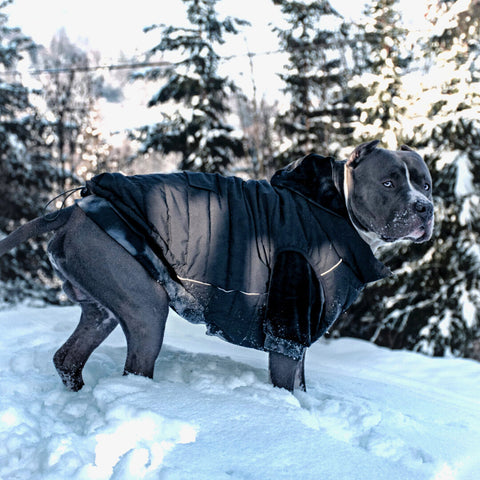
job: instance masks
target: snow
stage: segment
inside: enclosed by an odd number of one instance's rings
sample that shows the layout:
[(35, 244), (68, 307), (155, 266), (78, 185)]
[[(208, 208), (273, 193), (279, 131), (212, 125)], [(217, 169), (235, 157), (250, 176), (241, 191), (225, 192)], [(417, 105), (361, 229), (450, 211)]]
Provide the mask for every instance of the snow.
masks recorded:
[(157, 362), (154, 380), (121, 375), (125, 352), (124, 337), (119, 329), (94, 353), (84, 369), (86, 385), (78, 394), (64, 389), (50, 359), (73, 329), (80, 312), (77, 307), (34, 308), (23, 306), (0, 313), (0, 479), (186, 479), (207, 480), (330, 479), (475, 480), (480, 478), (480, 381), (480, 363), (463, 359), (426, 357), (412, 352), (387, 350), (363, 341), (344, 339), (317, 342), (308, 352), (306, 369), (308, 392), (289, 393), (269, 385), (264, 353), (232, 346), (216, 338), (204, 336), (204, 327), (192, 325), (171, 313), (167, 326), (164, 346)]
[(455, 187), (455, 193), (457, 197), (461, 198), (461, 197), (473, 194), (475, 192), (473, 175), (471, 167), (471, 163), (468, 157), (468, 152), (461, 152), (456, 159), (457, 163), (457, 167), (456, 171), (457, 175)]
[(465, 323), (468, 328), (474, 329), (476, 323), (476, 319), (478, 316), (477, 309), (474, 302), (471, 300), (471, 296), (474, 297), (478, 297), (478, 291), (467, 292), (464, 288), (460, 297), (460, 302), (459, 302), (462, 306), (462, 318), (464, 319)]

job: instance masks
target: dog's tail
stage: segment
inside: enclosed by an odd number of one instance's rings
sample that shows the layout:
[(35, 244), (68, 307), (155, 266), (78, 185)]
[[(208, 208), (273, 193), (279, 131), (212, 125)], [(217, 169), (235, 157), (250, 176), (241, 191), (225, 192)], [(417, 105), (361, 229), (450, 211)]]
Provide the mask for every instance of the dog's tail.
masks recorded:
[(74, 206), (70, 206), (55, 213), (39, 217), (23, 225), (2, 240), (0, 242), (0, 256), (4, 255), (5, 253), (31, 238), (56, 230), (65, 224), (71, 216)]

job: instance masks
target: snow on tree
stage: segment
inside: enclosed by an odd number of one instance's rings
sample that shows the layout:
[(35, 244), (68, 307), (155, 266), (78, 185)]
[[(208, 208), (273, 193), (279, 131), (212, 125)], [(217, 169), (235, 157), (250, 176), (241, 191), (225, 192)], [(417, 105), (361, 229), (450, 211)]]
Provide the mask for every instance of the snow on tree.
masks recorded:
[(360, 300), (336, 328), (340, 333), (369, 339), (379, 344), (395, 348), (408, 348), (435, 355), (456, 355), (480, 359), (480, 213), (480, 47), (480, 2), (476, 0), (431, 2), (427, 17), (431, 26), (422, 38), (417, 38), (419, 57), (415, 59), (416, 69), (402, 80), (408, 94), (409, 106), (403, 116), (404, 138), (424, 155), (432, 173), (434, 199), (436, 206), (436, 227), (432, 241), (423, 245), (405, 245), (385, 251), (384, 255), (395, 276), (368, 289)]
[(226, 34), (234, 34), (238, 32), (237, 27), (246, 23), (238, 19), (229, 17), (220, 20), (215, 9), (216, 0), (184, 0), (188, 22), (187, 26), (175, 26), (155, 25), (145, 30), (159, 29), (161, 41), (147, 53), (150, 61), (158, 54), (166, 54), (174, 60), (165, 68), (152, 68), (136, 76), (151, 81), (165, 81), (160, 89), (151, 99), (149, 103), (150, 107), (162, 105), (162, 119), (156, 124), (143, 128), (144, 142), (144, 153), (151, 150), (165, 153), (178, 152), (181, 157), (179, 168), (183, 170), (200, 170), (212, 172), (225, 171), (234, 159), (242, 156), (244, 152), (242, 140), (232, 126), (227, 123), (226, 118), (230, 110), (229, 103), (229, 95), (235, 91), (235, 85), (227, 78), (219, 75), (218, 70), (220, 59), (218, 47), (224, 43)]
[(342, 17), (333, 9), (329, 1), (274, 0), (275, 5), (279, 5), (285, 17), (286, 26), (274, 28), (278, 35), (282, 50), (288, 53), (288, 62), (284, 67), (285, 72), (279, 75), (285, 83), (284, 91), (288, 96), (290, 103), (288, 110), (279, 116), (278, 125), (286, 140), (278, 159), (278, 167), (313, 151), (323, 154), (334, 153), (342, 143), (341, 121), (345, 114), (343, 100), (344, 89), (346, 85), (347, 73), (345, 58), (345, 40)]
[(356, 26), (356, 33), (351, 44), (356, 73), (350, 81), (348, 87), (348, 97), (354, 105), (357, 112), (357, 119), (351, 123), (354, 130), (353, 139), (355, 143), (378, 139), (389, 148), (395, 149), (402, 140), (403, 134), (403, 118), (406, 108), (405, 94), (402, 82), (402, 77), (411, 61), (411, 53), (407, 48), (407, 31), (404, 27), (398, 8), (398, 0), (372, 0), (366, 7), (363, 18)]
[[(21, 223), (40, 214), (51, 193), (56, 177), (56, 170), (51, 167), (49, 157), (45, 155), (41, 147), (41, 132), (44, 124), (30, 102), (30, 91), (22, 82), (15, 68), (24, 55), (33, 50), (36, 45), (18, 29), (8, 27), (8, 18), (2, 10), (11, 2), (1, 2), (0, 7), (0, 232), (7, 234)], [(6, 255), (0, 259), (0, 302), (12, 302), (26, 296), (55, 301), (55, 292), (46, 292), (41, 282), (51, 282), (52, 270), (46, 258), (43, 243), (29, 242), (29, 244), (19, 247), (15, 256)], [(38, 281), (39, 276), (43, 281)]]

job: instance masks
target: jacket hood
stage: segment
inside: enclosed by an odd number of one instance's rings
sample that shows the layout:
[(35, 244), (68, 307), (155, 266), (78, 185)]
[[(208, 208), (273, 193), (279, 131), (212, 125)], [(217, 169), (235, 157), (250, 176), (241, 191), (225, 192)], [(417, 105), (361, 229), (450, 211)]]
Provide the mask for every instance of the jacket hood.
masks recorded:
[(277, 171), (272, 177), (270, 183), (275, 187), (286, 188), (300, 194), (310, 200), (335, 213), (345, 218), (348, 218), (345, 202), (342, 194), (337, 189), (333, 180), (333, 163), (336, 161), (331, 157), (325, 157), (315, 154), (311, 154), (301, 159), (294, 161), (282, 169)]

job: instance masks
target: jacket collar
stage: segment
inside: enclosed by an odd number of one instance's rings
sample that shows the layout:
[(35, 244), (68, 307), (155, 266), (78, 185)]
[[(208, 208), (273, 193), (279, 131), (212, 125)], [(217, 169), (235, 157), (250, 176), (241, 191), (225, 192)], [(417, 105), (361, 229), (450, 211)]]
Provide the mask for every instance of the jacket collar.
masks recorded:
[(338, 190), (332, 173), (336, 173), (338, 169), (332, 167), (337, 163), (332, 157), (325, 157), (315, 154), (311, 154), (292, 163), (284, 168), (276, 172), (272, 177), (270, 182), (273, 187), (279, 187), (286, 188), (300, 194), (309, 200), (344, 218), (348, 217), (343, 192), (343, 188)]

